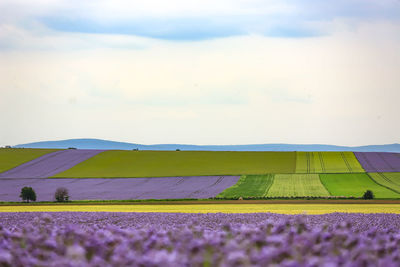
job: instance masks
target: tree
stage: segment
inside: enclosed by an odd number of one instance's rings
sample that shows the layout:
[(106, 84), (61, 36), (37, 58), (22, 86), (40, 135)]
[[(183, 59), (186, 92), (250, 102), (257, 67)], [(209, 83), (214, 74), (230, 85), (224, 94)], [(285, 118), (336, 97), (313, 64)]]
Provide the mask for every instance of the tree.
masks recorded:
[(374, 197), (374, 195), (372, 191), (370, 190), (368, 190), (364, 193), (363, 198), (364, 199), (373, 199)]
[(25, 201), (29, 202), (30, 200), (32, 201), (36, 201), (36, 194), (32, 187), (23, 187), (21, 190), (21, 192), (20, 197), (21, 197), (23, 201)]
[(54, 196), (55, 196), (55, 200), (58, 202), (62, 202), (69, 201), (69, 196), (68, 189), (63, 187), (59, 187), (61, 188), (57, 188), (57, 189)]

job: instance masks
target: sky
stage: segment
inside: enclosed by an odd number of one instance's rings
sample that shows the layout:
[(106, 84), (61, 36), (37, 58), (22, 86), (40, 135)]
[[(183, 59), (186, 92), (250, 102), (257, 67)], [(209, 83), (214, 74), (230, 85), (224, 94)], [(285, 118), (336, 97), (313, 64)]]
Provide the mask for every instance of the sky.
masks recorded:
[(0, 0), (0, 146), (40, 141), (76, 138), (96, 138), (146, 144), (169, 143), (194, 144), (244, 144), (271, 143), (357, 145), (400, 143), (400, 0), (195, 0), (149, 0), (143, 1), (109, 0)]

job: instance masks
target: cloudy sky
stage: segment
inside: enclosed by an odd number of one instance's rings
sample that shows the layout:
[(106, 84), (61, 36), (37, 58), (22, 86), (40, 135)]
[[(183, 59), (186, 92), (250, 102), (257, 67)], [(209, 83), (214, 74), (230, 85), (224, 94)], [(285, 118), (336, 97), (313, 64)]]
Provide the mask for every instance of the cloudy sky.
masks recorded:
[(148, 0), (144, 1), (112, 0), (0, 0), (0, 145), (73, 138), (98, 138), (148, 144), (163, 143), (220, 144), (282, 143), (354, 145), (400, 143), (400, 0), (197, 0)]

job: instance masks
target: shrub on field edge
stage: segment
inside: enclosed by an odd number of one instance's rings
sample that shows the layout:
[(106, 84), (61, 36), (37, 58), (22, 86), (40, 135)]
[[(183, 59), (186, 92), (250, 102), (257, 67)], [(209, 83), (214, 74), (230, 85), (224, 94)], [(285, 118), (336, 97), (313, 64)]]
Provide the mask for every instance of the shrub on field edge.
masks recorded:
[(68, 189), (64, 187), (58, 187), (56, 191), (54, 196), (56, 201), (59, 202), (64, 202), (69, 201), (69, 196)]
[(32, 201), (36, 201), (36, 194), (32, 187), (23, 187), (21, 190), (20, 197), (21, 197), (23, 201), (25, 201), (29, 203), (30, 199)]
[(368, 190), (364, 193), (363, 198), (364, 199), (373, 199), (374, 197), (374, 195), (372, 191), (370, 190)]

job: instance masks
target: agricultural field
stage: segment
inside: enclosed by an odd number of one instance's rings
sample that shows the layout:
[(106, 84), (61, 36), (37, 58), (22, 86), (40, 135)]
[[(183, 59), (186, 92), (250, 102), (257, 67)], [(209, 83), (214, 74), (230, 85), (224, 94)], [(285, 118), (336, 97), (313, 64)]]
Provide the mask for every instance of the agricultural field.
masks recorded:
[(318, 174), (276, 174), (273, 181), (272, 185), (269, 190), (266, 196), (271, 197), (301, 197), (306, 196), (321, 197), (330, 196), (329, 192), (325, 188), (321, 183), (320, 179)]
[(375, 152), (354, 152), (357, 158), (367, 173), (368, 172), (400, 172), (400, 153)]
[(228, 198), (251, 197), (265, 197), (267, 194), (269, 189), (273, 182), (274, 176), (272, 173), (267, 175), (245, 175), (241, 176), (238, 182), (234, 185), (226, 189), (216, 196), (222, 198)]
[(17, 166), (10, 170), (0, 173), (0, 178), (45, 178), (53, 175), (68, 169), (85, 160), (98, 154), (102, 152), (102, 150), (81, 150), (70, 149), (66, 150), (60, 150), (45, 154), (30, 161)]
[(400, 255), (400, 215), (390, 214), (355, 214), (339, 213), (323, 215), (288, 215), (264, 213), (232, 214), (124, 213), (75, 213), (65, 212), (61, 213), (0, 213), (1, 226), (0, 231), (1, 266), (8, 266), (237, 266), (311, 266), (325, 266), (328, 262), (330, 266), (398, 266)]
[(298, 204), (294, 203), (284, 204), (247, 204), (226, 204), (224, 203), (220, 204), (216, 203), (210, 204), (171, 204), (154, 203), (150, 204), (86, 204), (64, 205), (0, 205), (0, 217), (2, 212), (117, 212), (174, 213), (266, 213), (289, 214), (325, 214), (341, 212), (354, 213), (400, 213), (400, 204), (311, 204)]
[(87, 177), (85, 178), (114, 177), (120, 178), (131, 177), (154, 177), (187, 176), (224, 175), (259, 174), (274, 173), (295, 173), (296, 155), (294, 152), (224, 152), (216, 151), (212, 152), (208, 151), (105, 151), (65, 171), (55, 175), (53, 177), (66, 178), (76, 178)]
[(3, 164), (13, 160), (8, 160), (8, 154), (35, 151), (47, 154), (42, 155), (38, 154), (36, 158), (0, 173), (0, 201), (19, 201), (19, 190), (24, 186), (31, 186), (38, 192), (38, 201), (51, 201), (55, 190), (59, 187), (64, 187), (70, 190), (71, 200), (92, 200), (97, 199), (110, 200), (204, 198), (276, 198), (299, 197), (327, 197), (331, 196), (350, 197), (361, 197), (366, 190), (372, 190), (376, 198), (400, 198), (400, 188), (398, 180), (398, 173), (390, 172), (367, 174), (357, 159), (365, 159), (364, 169), (386, 169), (395, 170), (400, 155), (395, 153), (312, 152), (235, 152), (201, 151), (127, 151), (79, 150), (2, 149)]
[(352, 173), (365, 172), (355, 156), (353, 152), (296, 152), (296, 173)]
[(400, 193), (400, 174), (399, 172), (395, 173), (396, 172), (392, 172), (388, 173), (369, 173), (370, 177), (377, 183), (381, 185), (389, 188), (396, 192)]
[(365, 173), (360, 173), (358, 174), (320, 174), (320, 178), (322, 183), (326, 188), (332, 196), (348, 196), (361, 197), (366, 190), (372, 190), (376, 198), (400, 198), (400, 194), (394, 191), (380, 185), (376, 183)]
[(22, 148), (14, 149), (13, 148), (9, 149), (1, 148), (0, 151), (0, 173), (9, 170), (18, 166), (22, 164), (49, 153), (57, 151), (58, 150), (52, 149), (20, 149)]

